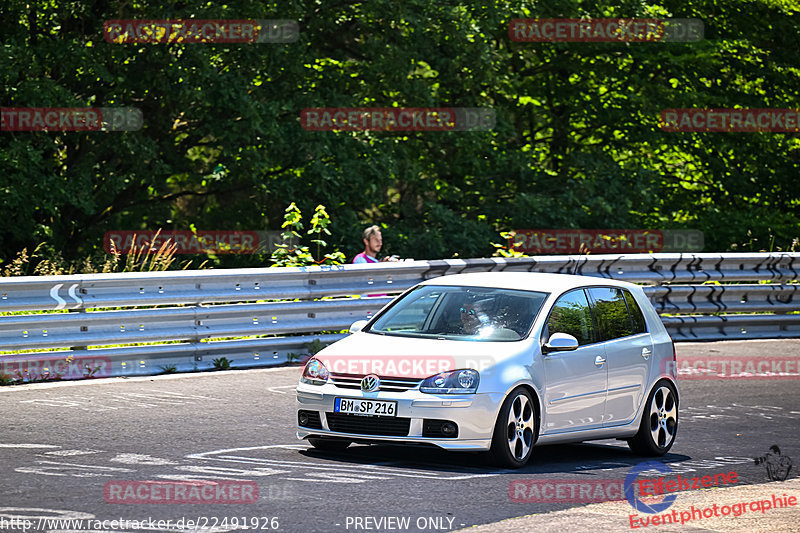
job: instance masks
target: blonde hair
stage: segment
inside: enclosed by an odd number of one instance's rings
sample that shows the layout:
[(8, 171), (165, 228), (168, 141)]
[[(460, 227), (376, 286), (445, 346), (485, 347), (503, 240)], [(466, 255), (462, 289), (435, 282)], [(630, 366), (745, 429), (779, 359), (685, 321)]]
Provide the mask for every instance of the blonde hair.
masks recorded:
[(362, 234), (362, 238), (366, 240), (370, 240), (368, 239), (376, 232), (380, 232), (380, 227), (376, 225), (372, 225), (364, 230)]

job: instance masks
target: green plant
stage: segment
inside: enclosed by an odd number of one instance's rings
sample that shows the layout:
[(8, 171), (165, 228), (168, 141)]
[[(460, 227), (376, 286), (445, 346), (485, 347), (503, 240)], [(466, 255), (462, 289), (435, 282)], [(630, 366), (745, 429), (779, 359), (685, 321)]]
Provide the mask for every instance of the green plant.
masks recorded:
[(311, 229), (305, 233), (312, 236), (311, 242), (317, 245), (317, 258), (310, 252), (309, 247), (301, 244), (301, 232), (304, 228), (301, 211), (293, 201), (286, 209), (282, 226), (284, 230), (281, 236), (283, 242), (277, 245), (271, 257), (273, 267), (300, 267), (318, 264), (335, 265), (342, 264), (345, 260), (345, 255), (338, 251), (322, 255), (322, 248), (327, 246), (327, 242), (322, 239), (323, 235), (331, 235), (328, 227), (331, 222), (324, 206), (318, 205), (311, 219)]
[(311, 228), (307, 234), (315, 236), (310, 242), (317, 244), (317, 264), (327, 264), (336, 265), (341, 264), (346, 261), (345, 255), (339, 251), (332, 252), (321, 256), (321, 247), (327, 247), (327, 242), (321, 239), (323, 235), (332, 235), (328, 228), (331, 223), (330, 218), (324, 206), (320, 204), (316, 208), (311, 220)]
[(490, 244), (496, 249), (493, 256), (497, 256), (509, 258), (520, 257), (530, 257), (517, 249), (521, 243), (512, 241), (516, 235), (516, 232), (512, 231), (510, 232), (501, 232), (500, 236), (510, 243), (509, 247), (502, 244), (492, 243)]
[(306, 359), (311, 357), (321, 351), (325, 346), (321, 343), (319, 339), (315, 339), (306, 345), (307, 353), (303, 354), (289, 353), (287, 355), (287, 362), (302, 362)]
[(0, 386), (4, 386), (17, 384), (18, 380), (9, 375), (5, 374), (0, 374)]
[[(63, 259), (58, 255), (48, 258), (43, 256), (41, 250), (44, 246), (44, 243), (40, 243), (29, 256), (27, 247), (17, 253), (17, 255), (5, 268), (2, 272), (3, 276), (47, 275), (58, 275), (71, 272), (64, 272), (63, 263)], [(36, 263), (32, 273), (30, 271), (31, 266), (38, 257), (39, 263)]]
[(304, 266), (313, 262), (313, 258), (309, 252), (308, 247), (299, 245), (301, 237), (299, 231), (303, 230), (302, 215), (300, 210), (293, 201), (285, 210), (284, 221), (281, 227), (285, 230), (281, 235), (282, 243), (276, 245), (276, 249), (272, 254), (273, 267), (283, 267)]
[(213, 359), (212, 361), (215, 370), (225, 370), (230, 369), (231, 361), (224, 357)]
[(158, 367), (162, 370), (162, 374), (172, 374), (177, 372), (177, 368), (175, 364), (171, 364), (169, 365), (165, 365)]
[(27, 368), (20, 370), (16, 370), (13, 375), (4, 374), (0, 374), (0, 386), (21, 384), (26, 383), (37, 383), (62, 380), (63, 375), (62, 373), (46, 371), (38, 374), (29, 372)]
[(84, 377), (86, 378), (90, 378), (95, 377), (95, 375), (102, 367), (102, 365), (98, 365), (93, 368), (88, 365), (85, 365), (84, 370)]
[(769, 240), (769, 244), (766, 248), (758, 244), (759, 240), (753, 233), (751, 229), (747, 230), (748, 241), (740, 244), (736, 243), (731, 244), (731, 249), (735, 251), (745, 251), (746, 247), (749, 252), (771, 252), (775, 251), (780, 252), (784, 251), (791, 252), (800, 251), (800, 239), (796, 238), (792, 238), (790, 243), (783, 245), (775, 245), (776, 236), (773, 232), (772, 228), (767, 228)]
[(310, 355), (314, 355), (323, 349), (326, 346), (323, 346), (319, 339), (314, 339), (312, 342), (307, 345), (308, 350)]
[[(42, 242), (29, 255), (27, 247), (17, 253), (16, 257), (0, 272), (4, 276), (49, 275), (69, 275), (81, 273), (96, 273), (164, 271), (177, 268), (186, 270), (191, 266), (193, 261), (189, 260), (173, 267), (176, 260), (177, 244), (167, 239), (157, 248), (151, 244), (136, 245), (136, 236), (134, 233), (130, 249), (126, 254), (118, 250), (114, 241), (110, 241), (111, 254), (89, 255), (81, 259), (70, 261), (66, 260), (59, 251), (54, 250), (52, 246)], [(153, 237), (154, 242), (161, 232), (160, 228)], [(205, 261), (196, 268), (203, 269), (207, 262)]]
[(57, 381), (62, 379), (63, 375), (62, 373), (54, 372), (50, 372), (48, 371), (40, 375), (32, 381), (35, 382)]
[[(130, 252), (126, 255), (121, 272), (138, 271), (165, 271), (174, 263), (177, 244), (168, 239), (164, 241), (157, 250), (152, 244), (143, 244), (137, 248), (136, 241), (136, 235), (134, 234)], [(115, 271), (120, 259), (121, 252), (118, 251), (113, 241), (111, 241), (112, 265), (112, 271)], [(156, 242), (161, 232), (160, 228), (153, 237), (153, 242)]]

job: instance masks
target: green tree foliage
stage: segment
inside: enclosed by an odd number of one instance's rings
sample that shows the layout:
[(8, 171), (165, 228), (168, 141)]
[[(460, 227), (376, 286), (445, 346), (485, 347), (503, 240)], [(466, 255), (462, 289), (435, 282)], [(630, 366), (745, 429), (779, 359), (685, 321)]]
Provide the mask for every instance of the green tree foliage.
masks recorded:
[[(5, 0), (0, 7), (5, 32), (0, 37), (0, 104), (5, 107), (137, 107), (143, 111), (144, 127), (137, 132), (0, 132), (0, 258), (8, 262), (21, 250), (43, 242), (67, 258), (80, 258), (102, 248), (102, 235), (107, 230), (186, 229), (275, 230), (282, 225), (284, 207), (293, 201), (305, 213), (322, 203), (331, 211), (324, 242), (352, 256), (360, 248), (360, 232), (368, 224), (384, 223), (385, 252), (418, 259), (491, 255), (498, 232), (524, 228), (687, 228), (704, 230), (707, 250), (724, 251), (747, 241), (787, 246), (800, 227), (800, 137), (791, 133), (673, 133), (660, 130), (657, 116), (663, 108), (700, 107), (800, 108), (800, 5), (780, 0), (660, 2), (555, 0), (551, 2), (501, 1), (484, 2), (403, 0), (353, 2), (230, 0), (223, 3), (143, 0), (41, 1)], [(521, 43), (509, 39), (509, 20), (535, 17), (694, 17), (704, 20), (705, 40), (695, 43)], [(300, 22), (300, 40), (287, 44), (111, 44), (102, 39), (103, 20), (116, 19), (292, 19)], [(490, 132), (319, 132), (303, 130), (298, 117), (304, 107), (490, 107), (496, 111), (497, 124)], [(267, 258), (230, 255), (216, 259), (218, 265), (243, 266)]]

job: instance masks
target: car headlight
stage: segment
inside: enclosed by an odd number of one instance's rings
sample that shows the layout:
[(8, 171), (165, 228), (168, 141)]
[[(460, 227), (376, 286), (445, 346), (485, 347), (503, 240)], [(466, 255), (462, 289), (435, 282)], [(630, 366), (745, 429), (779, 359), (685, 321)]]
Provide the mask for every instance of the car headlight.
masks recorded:
[(323, 363), (316, 359), (312, 359), (306, 364), (300, 382), (315, 385), (324, 385), (327, 381), (329, 377), (329, 372)]
[(443, 372), (425, 379), (420, 386), (420, 391), (424, 393), (449, 394), (455, 394), (476, 393), (479, 382), (479, 374), (476, 370), (468, 369), (462, 369), (453, 371)]

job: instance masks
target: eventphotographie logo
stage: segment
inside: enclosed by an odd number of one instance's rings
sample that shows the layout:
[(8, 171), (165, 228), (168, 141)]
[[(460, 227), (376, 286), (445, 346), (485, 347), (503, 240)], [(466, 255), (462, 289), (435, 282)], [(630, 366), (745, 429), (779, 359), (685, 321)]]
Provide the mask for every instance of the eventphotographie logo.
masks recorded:
[[(653, 461), (639, 464), (630, 471), (625, 480), (625, 493), (630, 504), (636, 512), (628, 516), (631, 529), (636, 529), (648, 527), (692, 522), (714, 517), (738, 517), (748, 512), (763, 514), (772, 509), (790, 508), (797, 505), (797, 497), (785, 494), (781, 497), (772, 494), (770, 499), (744, 501), (728, 504), (719, 501), (708, 505), (697, 507), (692, 503), (687, 510), (673, 507), (679, 492), (728, 486), (740, 482), (736, 471), (721, 472), (709, 475), (687, 477), (678, 475), (676, 479), (666, 479), (664, 476), (652, 479), (637, 479), (639, 475), (655, 472), (671, 473), (671, 469), (664, 463)], [(766, 462), (767, 458), (756, 458), (757, 465), (760, 459)]]
[(308, 108), (301, 111), (300, 118), (301, 126), (307, 131), (488, 131), (494, 128), (496, 122), (495, 111), (490, 108), (458, 108), (448, 107), (424, 108), (334, 108)]
[[(645, 501), (636, 494), (635, 487), (639, 475), (648, 472), (653, 472), (669, 474), (672, 472), (668, 465), (660, 462), (648, 461), (635, 465), (626, 476), (624, 482), (624, 491), (625, 497), (633, 508), (638, 511), (653, 514), (661, 512), (669, 508), (677, 499), (677, 495), (673, 493), (666, 495), (661, 501), (657, 502)], [(639, 494), (643, 496), (646, 494)]]
[(38, 132), (61, 131), (136, 131), (142, 128), (143, 124), (142, 112), (137, 108), (97, 108), (75, 107), (69, 108), (47, 107), (29, 108), (5, 107), (0, 109), (0, 131), (15, 131)]
[(607, 18), (586, 19), (564, 18), (543, 18), (541, 19), (512, 19), (509, 23), (508, 31), (510, 40), (518, 42), (695, 42), (702, 40), (704, 36), (704, 25), (701, 19)]
[(173, 19), (165, 20), (141, 19), (107, 20), (103, 27), (103, 35), (106, 42), (118, 44), (140, 43), (159, 44), (228, 43), (295, 43), (299, 37), (299, 25), (297, 21), (281, 19), (275, 20), (260, 20), (244, 19), (240, 20), (220, 19), (199, 20), (195, 19)]
[(674, 474), (673, 470), (667, 465), (659, 462), (645, 462), (634, 466), (624, 480), (618, 479), (517, 479), (510, 482), (508, 487), (509, 499), (514, 502), (523, 503), (561, 502), (578, 503), (593, 503), (618, 500), (626, 500), (637, 510), (648, 513), (657, 513), (669, 508), (677, 497), (675, 493), (726, 485), (738, 482), (738, 474), (732, 471), (700, 476), (687, 476), (678, 474), (673, 480), (662, 476), (655, 478), (638, 478), (645, 474)]

